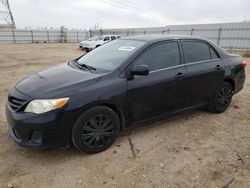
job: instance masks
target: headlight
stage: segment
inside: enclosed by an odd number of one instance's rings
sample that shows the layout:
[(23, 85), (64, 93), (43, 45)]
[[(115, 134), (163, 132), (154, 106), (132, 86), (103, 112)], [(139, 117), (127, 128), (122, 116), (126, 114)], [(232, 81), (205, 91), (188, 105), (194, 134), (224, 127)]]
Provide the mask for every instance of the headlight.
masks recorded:
[(38, 114), (44, 113), (52, 110), (57, 109), (63, 106), (68, 102), (69, 98), (61, 98), (59, 99), (49, 99), (33, 100), (28, 104), (24, 111), (33, 113)]

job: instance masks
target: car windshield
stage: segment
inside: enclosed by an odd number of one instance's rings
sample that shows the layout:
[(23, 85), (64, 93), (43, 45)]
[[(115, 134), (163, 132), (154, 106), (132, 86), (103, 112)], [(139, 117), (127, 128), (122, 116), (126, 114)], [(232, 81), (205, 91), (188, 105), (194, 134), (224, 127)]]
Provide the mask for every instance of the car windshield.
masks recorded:
[(97, 70), (95, 71), (104, 72), (109, 72), (115, 69), (120, 65), (127, 59), (137, 50), (146, 43), (144, 41), (128, 40), (115, 40), (113, 41), (101, 46), (94, 50), (86, 54), (77, 60), (78, 64), (83, 65), (87, 65), (95, 68)]
[(96, 37), (89, 38), (88, 41), (98, 41), (103, 39), (103, 37), (101, 36), (94, 36)]

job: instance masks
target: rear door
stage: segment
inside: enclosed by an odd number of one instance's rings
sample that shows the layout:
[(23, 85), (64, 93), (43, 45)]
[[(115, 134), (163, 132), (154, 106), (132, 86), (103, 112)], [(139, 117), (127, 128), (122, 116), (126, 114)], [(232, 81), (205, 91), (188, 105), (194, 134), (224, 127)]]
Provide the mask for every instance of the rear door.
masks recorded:
[(225, 73), (225, 67), (223, 63), (220, 59), (216, 51), (207, 42), (200, 40), (182, 40), (182, 44), (185, 60), (188, 76), (188, 97), (187, 101), (190, 106), (202, 104), (208, 102), (218, 86), (223, 81)]
[(185, 106), (186, 96), (186, 69), (184, 64), (182, 64), (179, 45), (177, 40), (172, 42), (168, 42), (160, 43), (156, 44), (146, 51), (136, 60), (134, 64), (141, 64), (148, 65), (150, 70), (149, 75), (145, 76), (135, 76), (134, 79), (127, 81), (127, 85), (128, 107), (129, 112), (130, 122), (138, 122), (153, 118), (159, 116), (167, 114), (182, 108)]

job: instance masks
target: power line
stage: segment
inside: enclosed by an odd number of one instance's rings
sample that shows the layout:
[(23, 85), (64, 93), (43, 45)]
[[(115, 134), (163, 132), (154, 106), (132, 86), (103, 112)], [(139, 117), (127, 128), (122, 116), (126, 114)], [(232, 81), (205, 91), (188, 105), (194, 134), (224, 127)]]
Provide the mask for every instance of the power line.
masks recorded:
[(145, 6), (146, 5), (143, 5), (137, 2), (132, 2), (127, 0), (123, 0), (125, 1), (131, 4), (131, 3), (144, 8), (150, 10), (154, 12), (159, 12), (157, 11)]
[[(116, 0), (116, 1), (120, 1), (118, 2), (121, 3), (137, 9), (138, 9), (149, 12), (153, 14), (156, 14), (162, 17), (166, 16), (164, 14), (160, 12), (147, 7), (145, 7), (145, 6), (135, 2), (131, 2), (127, 0), (122, 0), (122, 1)], [(114, 1), (115, 1), (115, 0), (112, 0)]]
[(154, 16), (154, 18), (157, 17), (162, 17), (161, 15), (147, 11), (148, 10), (142, 10), (141, 8), (132, 6), (130, 5), (125, 5), (124, 3), (116, 2), (109, 0), (110, 1), (102, 0), (98, 0), (101, 1), (103, 3), (117, 7), (124, 9), (133, 13), (139, 14), (138, 13), (140, 14), (138, 15), (152, 16), (150, 17)]
[(130, 4), (125, 2), (121, 1), (118, 2), (114, 0), (109, 0), (112, 2), (116, 4), (121, 5), (127, 8), (134, 9), (132, 10), (140, 11), (141, 13), (150, 15), (159, 17), (163, 17), (163, 16), (159, 14), (160, 13), (154, 11), (150, 11), (144, 8), (133, 5)]
[(123, 6), (131, 8), (137, 10), (141, 10), (147, 13), (149, 13), (153, 15), (159, 15), (157, 14), (159, 13), (155, 14), (155, 13), (144, 9), (140, 7), (134, 6), (128, 3), (119, 1), (111, 0), (109, 1), (111, 1), (118, 4), (122, 4)]

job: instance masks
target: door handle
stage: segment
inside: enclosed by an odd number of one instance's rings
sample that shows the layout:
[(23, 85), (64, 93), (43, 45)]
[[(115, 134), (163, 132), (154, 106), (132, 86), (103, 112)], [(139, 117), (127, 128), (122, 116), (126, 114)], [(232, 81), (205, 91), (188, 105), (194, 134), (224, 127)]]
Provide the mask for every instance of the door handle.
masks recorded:
[(215, 70), (221, 70), (223, 67), (219, 65), (216, 65)]
[(183, 79), (185, 77), (184, 73), (180, 72), (176, 74), (175, 77), (175, 78), (179, 79)]

